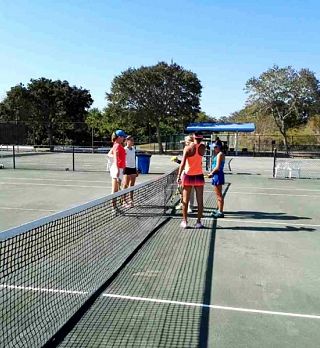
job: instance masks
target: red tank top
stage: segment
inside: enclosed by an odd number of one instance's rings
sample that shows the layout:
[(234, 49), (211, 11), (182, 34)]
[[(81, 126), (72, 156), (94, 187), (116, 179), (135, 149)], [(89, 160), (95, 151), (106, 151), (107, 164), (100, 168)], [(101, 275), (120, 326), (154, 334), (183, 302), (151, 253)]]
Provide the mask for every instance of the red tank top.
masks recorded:
[(115, 143), (112, 149), (113, 155), (115, 158), (115, 154), (117, 151), (117, 167), (120, 168), (124, 169), (126, 164), (126, 152), (124, 148), (121, 144), (117, 143)]

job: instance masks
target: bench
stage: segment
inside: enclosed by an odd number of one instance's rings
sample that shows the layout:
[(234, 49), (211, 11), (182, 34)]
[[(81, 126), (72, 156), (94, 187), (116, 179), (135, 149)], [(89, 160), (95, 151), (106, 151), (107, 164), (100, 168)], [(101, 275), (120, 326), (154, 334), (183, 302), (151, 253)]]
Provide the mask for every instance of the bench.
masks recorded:
[(291, 179), (294, 173), (296, 173), (295, 177), (300, 178), (301, 170), (301, 163), (300, 161), (288, 160), (280, 160), (276, 162), (274, 177), (277, 178), (282, 173), (284, 178), (285, 177), (289, 177)]

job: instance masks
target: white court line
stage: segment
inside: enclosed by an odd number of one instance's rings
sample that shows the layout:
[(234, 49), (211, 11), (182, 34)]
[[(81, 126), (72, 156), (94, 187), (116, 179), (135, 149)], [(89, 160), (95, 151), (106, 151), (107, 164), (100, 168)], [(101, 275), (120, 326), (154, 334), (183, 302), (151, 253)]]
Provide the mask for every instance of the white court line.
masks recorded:
[(246, 218), (242, 219), (235, 219), (229, 218), (231, 219), (225, 218), (221, 219), (219, 219), (219, 223), (224, 222), (222, 221), (231, 222), (241, 222), (245, 224), (249, 223), (256, 224), (271, 224), (278, 225), (293, 226), (314, 227), (320, 227), (320, 225), (318, 224), (300, 224), (293, 221), (283, 222), (262, 221), (252, 220), (247, 220)]
[(281, 190), (286, 191), (304, 191), (309, 192), (307, 191), (314, 192), (320, 192), (320, 190), (314, 189), (293, 188), (289, 188), (271, 187), (262, 187), (264, 188), (258, 187), (244, 186), (240, 186), (236, 184), (234, 184), (237, 189), (248, 189), (253, 190), (251, 189), (264, 190), (270, 190), (277, 191)]
[[(28, 178), (10, 177), (1, 177), (2, 180), (18, 180), (43, 181), (48, 181), (69, 182), (73, 182), (98, 183), (106, 183), (106, 181), (92, 180), (86, 180), (72, 179), (68, 179), (50, 178)], [(110, 174), (106, 177), (110, 178)]]
[[(247, 195), (255, 195), (274, 196), (278, 196), (297, 197), (301, 197), (316, 198), (320, 198), (320, 194), (318, 195), (308, 195), (294, 194), (276, 193), (266, 193), (256, 192), (238, 191), (233, 191), (229, 190), (227, 194), (227, 195), (234, 194), (243, 194), (244, 196)], [(204, 193), (213, 193), (213, 191), (204, 191)]]
[[(210, 305), (201, 303), (194, 303), (177, 301), (158, 299), (129, 296), (111, 294), (105, 293), (101, 296), (110, 298), (123, 299), (134, 301), (139, 301), (157, 303), (171, 304), (185, 306), (206, 308), (240, 312), (273, 315), (292, 317), (311, 319), (320, 319), (320, 315), (310, 315), (297, 313), (270, 311), (252, 309), (235, 307), (214, 305)], [(0, 284), (0, 289), (11, 289), (31, 291), (53, 293), (71, 294), (82, 295), (87, 295), (88, 292), (54, 289), (32, 287), (12, 286), (14, 285)]]
[(36, 186), (57, 187), (66, 187), (85, 188), (110, 188), (110, 186), (103, 186), (85, 185), (62, 185), (45, 183), (41, 184), (42, 183), (14, 183), (4, 182), (0, 182), (0, 185), (10, 185), (17, 186), (21, 185)]
[(23, 208), (11, 207), (1, 207), (0, 205), (0, 210), (12, 210), (29, 211), (50, 212), (56, 212), (56, 210), (42, 209)]
[(157, 303), (173, 304), (177, 305), (194, 307), (198, 307), (216, 309), (241, 312), (253, 313), (284, 316), (293, 317), (312, 319), (320, 319), (320, 315), (311, 315), (295, 313), (285, 312), (269, 311), (252, 309), (226, 306), (211, 305), (199, 303), (195, 303), (175, 301), (158, 299), (127, 296), (122, 295), (110, 294), (105, 293), (102, 296), (110, 298), (125, 299), (127, 300), (138, 301)]
[(89, 293), (87, 292), (70, 290), (53, 289), (47, 288), (29, 287), (17, 286), (5, 284), (0, 284), (0, 289), (4, 289), (21, 290), (37, 292), (56, 293), (68, 294), (72, 294), (85, 295)]

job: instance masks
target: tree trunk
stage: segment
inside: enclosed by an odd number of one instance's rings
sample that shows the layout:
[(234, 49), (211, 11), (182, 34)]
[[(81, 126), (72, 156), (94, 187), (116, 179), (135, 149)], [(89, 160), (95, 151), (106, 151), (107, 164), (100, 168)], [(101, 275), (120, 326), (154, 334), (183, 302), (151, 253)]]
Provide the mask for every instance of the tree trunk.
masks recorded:
[(160, 126), (158, 122), (156, 125), (157, 141), (158, 139), (159, 153), (161, 154), (165, 153), (164, 152), (162, 144), (160, 130)]
[(282, 129), (281, 132), (282, 136), (283, 135), (285, 147), (286, 154), (289, 156), (290, 153), (289, 148), (287, 133), (285, 129)]

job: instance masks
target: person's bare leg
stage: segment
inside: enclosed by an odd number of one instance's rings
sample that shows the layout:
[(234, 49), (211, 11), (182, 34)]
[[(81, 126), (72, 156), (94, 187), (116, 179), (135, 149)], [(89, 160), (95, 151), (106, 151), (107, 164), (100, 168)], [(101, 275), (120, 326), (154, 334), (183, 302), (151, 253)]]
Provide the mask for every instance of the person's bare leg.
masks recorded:
[(190, 193), (190, 198), (189, 205), (190, 209), (193, 209), (195, 206), (194, 202), (195, 190), (193, 186)]
[(124, 175), (123, 178), (123, 189), (125, 189), (129, 187), (129, 177), (128, 175)]
[(218, 211), (223, 212), (224, 205), (224, 201), (222, 193), (222, 185), (218, 185), (220, 186), (214, 186), (214, 190), (217, 198), (217, 205)]
[[(123, 178), (123, 187), (122, 185), (123, 189), (124, 189), (128, 188), (130, 183), (130, 176), (128, 175), (124, 175)], [(127, 198), (125, 195), (124, 200), (124, 204), (127, 204), (129, 201), (129, 194)]]
[(220, 196), (220, 212), (223, 212), (224, 210), (224, 199), (222, 191), (222, 185), (219, 186)]
[[(136, 176), (137, 175), (133, 174), (129, 176), (131, 177), (130, 178), (129, 187), (131, 187), (135, 185), (136, 177)], [(132, 190), (130, 193), (130, 199), (132, 203), (133, 201), (133, 194), (134, 194)]]
[(188, 219), (187, 213), (190, 196), (190, 192), (192, 187), (190, 186), (186, 186), (184, 187), (183, 188), (183, 192), (182, 194), (183, 198), (182, 202), (183, 206), (182, 209), (183, 221), (187, 222), (187, 217)]
[(197, 213), (197, 222), (201, 222), (201, 218), (203, 217), (203, 196), (204, 186), (196, 186), (194, 188), (196, 192), (196, 196), (198, 208)]
[[(112, 179), (112, 194), (119, 191), (119, 180), (117, 179)], [(113, 202), (113, 206), (115, 209), (116, 205), (116, 199), (113, 199), (112, 204)]]

